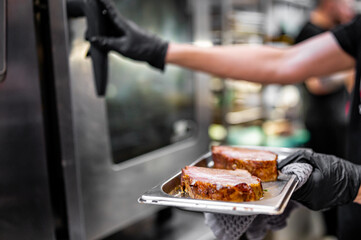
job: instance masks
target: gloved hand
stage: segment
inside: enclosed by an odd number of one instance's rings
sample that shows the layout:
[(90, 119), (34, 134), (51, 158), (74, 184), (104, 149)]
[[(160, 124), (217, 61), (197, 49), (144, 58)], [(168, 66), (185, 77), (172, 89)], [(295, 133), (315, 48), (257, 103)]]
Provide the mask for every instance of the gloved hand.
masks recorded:
[(312, 210), (320, 210), (330, 208), (335, 206), (349, 203), (353, 201), (357, 195), (361, 182), (361, 166), (352, 163), (337, 157), (331, 155), (319, 154), (309, 150), (300, 150), (291, 155), (279, 163), (278, 168), (280, 169), (290, 163), (307, 163), (313, 166), (314, 170), (305, 184), (293, 194), (291, 198), (301, 203)]
[[(277, 230), (286, 226), (286, 220), (290, 214), (299, 204), (294, 201), (290, 201), (285, 210), (281, 215), (250, 215), (242, 216), (223, 214), (205, 213), (205, 222), (210, 228), (218, 240), (238, 240), (245, 232), (247, 235), (247, 239), (252, 240), (256, 240), (263, 239), (269, 230)], [(295, 174), (299, 182), (295, 189), (301, 188), (306, 181), (307, 181), (313, 170), (311, 165), (304, 163), (292, 163), (282, 168), (282, 174)]]
[(111, 0), (98, 0), (104, 7), (107, 15), (110, 21), (114, 26), (113, 27), (111, 36), (90, 36), (89, 38), (90, 42), (98, 47), (107, 51), (113, 50), (118, 52), (126, 57), (133, 59), (133, 60), (144, 61), (148, 62), (150, 65), (164, 71), (165, 59), (169, 43), (141, 29), (134, 23), (122, 17)]

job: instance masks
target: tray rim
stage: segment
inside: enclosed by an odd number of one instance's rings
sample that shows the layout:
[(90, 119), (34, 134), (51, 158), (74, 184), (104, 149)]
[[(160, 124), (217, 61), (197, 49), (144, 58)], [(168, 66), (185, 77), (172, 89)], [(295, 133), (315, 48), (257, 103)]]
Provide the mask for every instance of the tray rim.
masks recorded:
[[(289, 177), (289, 178), (280, 193), (276, 196), (269, 199), (249, 202), (231, 202), (210, 200), (206, 200), (176, 197), (168, 194), (163, 191), (163, 186), (171, 181), (179, 175), (182, 171), (178, 171), (177, 173), (144, 193), (143, 195), (138, 198), (138, 202), (140, 203), (165, 206), (176, 207), (186, 210), (192, 211), (220, 213), (236, 215), (247, 215), (260, 214), (277, 215), (282, 214), (287, 205), (292, 194), (297, 185), (298, 181), (297, 177), (294, 175), (283, 175)], [(241, 146), (237, 145), (233, 147), (249, 148), (273, 151), (279, 155), (279, 153), (293, 153), (301, 148), (266, 147), (260, 146)], [(193, 166), (206, 158), (210, 157), (211, 153), (210, 151), (201, 156), (189, 165)]]

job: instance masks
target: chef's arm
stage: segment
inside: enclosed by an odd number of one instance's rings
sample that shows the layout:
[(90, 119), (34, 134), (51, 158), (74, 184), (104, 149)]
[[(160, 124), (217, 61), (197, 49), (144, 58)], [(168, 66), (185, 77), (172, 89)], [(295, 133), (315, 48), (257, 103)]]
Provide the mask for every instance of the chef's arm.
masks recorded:
[(265, 83), (279, 83), (283, 84), (300, 82), (312, 76), (321, 76), (352, 68), (355, 63), (354, 59), (342, 50), (331, 33), (327, 32), (288, 48), (278, 48), (260, 45), (259, 46), (247, 45), (222, 46), (205, 48), (189, 45), (170, 43), (168, 49), (166, 57), (166, 62), (228, 78), (248, 80), (249, 81)]
[(346, 86), (349, 92), (350, 84), (350, 80), (354, 78), (354, 70), (352, 69), (353, 70), (344, 71), (333, 74), (328, 76), (322, 77), (312, 77), (306, 80), (305, 83), (308, 90), (313, 94), (318, 95), (322, 95), (329, 94), (336, 91), (342, 87), (342, 86)]
[(361, 185), (358, 191), (358, 193), (356, 197), (353, 202), (356, 203), (361, 204)]
[(342, 50), (334, 37), (332, 33), (328, 32), (309, 39), (301, 43), (288, 48), (278, 48), (267, 46), (238, 45), (232, 46), (224, 46), (205, 48), (189, 45), (169, 42), (140, 28), (135, 24), (122, 16), (118, 11), (114, 3), (109, 0), (100, 0), (105, 9), (105, 13), (114, 27), (112, 36), (89, 36), (90, 42), (105, 51), (116, 51), (124, 56), (135, 60), (147, 62), (152, 66), (161, 70), (164, 69), (165, 64), (173, 64), (189, 68), (195, 70), (206, 72), (227, 78), (239, 79), (263, 83), (279, 83), (283, 84), (300, 82), (312, 76), (321, 76), (328, 75), (332, 73), (352, 68), (355, 63), (354, 59)]

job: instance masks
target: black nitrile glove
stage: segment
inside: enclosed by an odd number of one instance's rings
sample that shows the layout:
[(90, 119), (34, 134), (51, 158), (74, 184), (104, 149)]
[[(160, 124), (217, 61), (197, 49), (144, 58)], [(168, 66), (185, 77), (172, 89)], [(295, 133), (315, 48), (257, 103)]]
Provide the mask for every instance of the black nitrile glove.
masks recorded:
[(361, 166), (331, 155), (319, 154), (309, 150), (299, 150), (282, 161), (281, 161), (278, 167), (280, 169), (290, 163), (307, 163), (313, 166), (314, 170), (305, 184), (293, 194), (291, 198), (301, 203), (312, 210), (321, 210), (349, 203), (353, 201), (357, 195), (361, 181)]
[(144, 61), (148, 62), (150, 65), (164, 71), (165, 59), (168, 47), (168, 42), (161, 39), (156, 36), (149, 33), (140, 28), (134, 23), (122, 17), (111, 0), (98, 0), (104, 6), (106, 13), (105, 13), (109, 18), (110, 22), (114, 24), (111, 35), (103, 36), (90, 36), (89, 40), (98, 47), (108, 51), (113, 50), (118, 52), (126, 57), (133, 59), (133, 60)]

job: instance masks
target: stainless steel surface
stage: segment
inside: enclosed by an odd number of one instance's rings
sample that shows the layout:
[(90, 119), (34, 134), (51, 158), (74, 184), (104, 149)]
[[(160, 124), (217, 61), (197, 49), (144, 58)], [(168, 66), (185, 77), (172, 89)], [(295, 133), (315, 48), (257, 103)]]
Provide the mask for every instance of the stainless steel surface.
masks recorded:
[[(281, 214), (284, 210), (297, 184), (297, 180), (295, 175), (289, 175), (279, 174), (277, 181), (262, 183), (262, 186), (265, 191), (262, 199), (257, 201), (236, 203), (236, 202), (217, 201), (193, 199), (185, 196), (180, 193), (180, 184), (181, 172), (178, 173), (163, 183), (156, 186), (142, 195), (138, 201), (141, 203), (170, 206), (182, 208), (186, 210), (229, 214), (238, 215), (267, 214)], [(213, 162), (211, 153), (207, 153), (190, 165), (206, 167), (213, 167)], [(269, 147), (264, 148), (262, 147), (258, 149), (264, 149), (272, 151), (278, 154), (279, 158), (281, 162), (286, 156), (294, 151), (294, 149), (277, 148)]]
[(211, 230), (204, 222), (205, 221), (203, 213), (197, 212), (184, 211), (176, 208), (165, 208), (158, 214), (152, 215), (141, 220), (102, 240), (146, 240), (216, 240), (216, 239)]
[(1, 39), (0, 44), (0, 82), (4, 80), (6, 72), (6, 48), (7, 38), (6, 29), (7, 23), (6, 25), (7, 17), (7, 10), (6, 1), (8, 0), (0, 0), (0, 35)]
[[(43, 112), (41, 100), (38, 59), (36, 45), (33, 8), (33, 0), (12, 0), (7, 2), (8, 6), (8, 32), (7, 36), (8, 42), (7, 46), (8, 56), (7, 74), (4, 82), (0, 83), (0, 187), (1, 191), (0, 204), (0, 239), (55, 239), (54, 235), (55, 231), (49, 194), (49, 189), (45, 151)], [(0, 44), (3, 44), (2, 35)]]
[[(61, 143), (68, 212), (70, 235), (71, 239), (94, 239), (106, 236), (160, 209), (138, 204), (137, 199), (140, 194), (166, 177), (168, 171), (174, 171), (191, 162), (194, 158), (207, 150), (208, 144), (207, 128), (210, 120), (209, 94), (207, 86), (208, 77), (204, 76), (195, 79), (195, 86), (197, 90), (195, 106), (198, 128), (197, 135), (189, 139), (154, 151), (127, 161), (121, 164), (114, 164), (111, 153), (107, 114), (105, 100), (96, 96), (94, 86), (92, 68), (90, 60), (85, 57), (88, 47), (88, 43), (84, 41), (84, 32), (86, 28), (84, 19), (66, 19), (65, 5), (63, 0), (49, 1), (50, 13), (51, 35), (53, 42), (54, 74), (56, 86), (57, 104), (60, 127)], [(206, 33), (207, 29), (198, 29), (194, 30)]]
[(77, 158), (75, 146), (75, 128), (73, 116), (73, 109), (71, 91), (71, 87), (68, 58), (69, 54), (69, 42), (68, 44), (69, 34), (66, 12), (66, 1), (58, 0), (48, 1), (49, 12), (50, 36), (52, 40), (52, 46), (51, 53), (53, 57), (53, 65), (55, 88), (57, 111), (59, 118), (59, 131), (61, 155), (61, 159), (63, 170), (66, 197), (67, 216), (69, 235), (70, 239), (86, 239), (84, 216), (83, 199), (81, 181), (81, 171), (80, 164)]
[[(109, 56), (109, 81), (105, 107), (107, 116), (113, 163), (134, 164), (134, 158), (173, 144), (195, 137), (198, 126), (195, 115), (195, 105), (196, 89), (192, 72), (175, 66), (168, 65), (163, 73), (149, 67), (145, 64), (127, 60), (114, 53)], [(137, 24), (146, 29), (151, 29), (160, 36), (176, 42), (193, 42), (191, 14), (185, 1), (167, 0), (135, 0), (130, 2), (120, 1), (116, 2), (118, 8), (125, 17), (134, 20)], [(79, 24), (72, 22), (71, 27), (79, 29)], [(74, 45), (73, 52), (79, 49)], [(143, 9), (138, 9), (141, 4)], [(157, 13), (156, 16), (149, 13)]]

